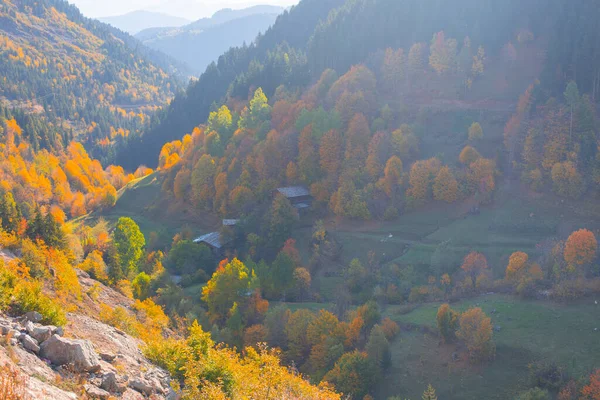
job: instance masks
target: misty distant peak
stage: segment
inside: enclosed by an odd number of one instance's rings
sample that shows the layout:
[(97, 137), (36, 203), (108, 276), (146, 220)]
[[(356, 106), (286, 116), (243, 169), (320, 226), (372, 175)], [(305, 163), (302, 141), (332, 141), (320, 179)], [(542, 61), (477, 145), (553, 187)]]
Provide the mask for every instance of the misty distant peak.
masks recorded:
[(143, 30), (151, 28), (178, 27), (191, 23), (192, 22), (184, 18), (173, 16), (165, 13), (148, 11), (146, 10), (137, 10), (125, 14), (116, 16), (99, 18), (99, 20), (131, 34), (135, 34)]

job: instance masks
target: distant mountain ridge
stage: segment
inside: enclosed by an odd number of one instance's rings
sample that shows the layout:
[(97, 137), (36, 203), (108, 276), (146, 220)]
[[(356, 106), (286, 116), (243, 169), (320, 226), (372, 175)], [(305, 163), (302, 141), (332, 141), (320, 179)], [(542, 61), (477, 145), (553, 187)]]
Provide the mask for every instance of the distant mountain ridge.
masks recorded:
[(229, 48), (253, 41), (259, 32), (264, 32), (285, 9), (281, 7), (265, 5), (261, 5), (239, 10), (225, 9), (216, 12), (211, 18), (204, 18), (180, 27), (155, 27), (143, 30), (134, 36), (149, 47), (162, 52), (181, 62), (185, 63), (194, 71), (199, 74), (213, 61)]
[(151, 28), (174, 27), (182, 26), (190, 23), (190, 20), (183, 18), (170, 15), (164, 13), (154, 12), (143, 10), (139, 10), (121, 15), (108, 17), (98, 18), (100, 21), (111, 25), (116, 28), (129, 33), (133, 35), (143, 30)]

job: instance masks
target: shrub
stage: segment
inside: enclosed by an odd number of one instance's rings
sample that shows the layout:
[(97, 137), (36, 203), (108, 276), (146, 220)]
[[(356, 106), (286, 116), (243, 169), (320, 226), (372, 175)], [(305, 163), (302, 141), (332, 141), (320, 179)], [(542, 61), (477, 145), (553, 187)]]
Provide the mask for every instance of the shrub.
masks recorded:
[(115, 307), (114, 309), (105, 304), (100, 304), (100, 313), (99, 317), (102, 322), (117, 328), (135, 337), (139, 337), (140, 333), (140, 327), (134, 316), (130, 315), (126, 309), (122, 307)]
[(400, 329), (397, 323), (386, 317), (381, 322), (381, 327), (387, 339), (390, 340), (394, 339), (398, 334), (400, 331)]
[(24, 400), (28, 398), (25, 392), (25, 379), (16, 369), (9, 366), (9, 365), (0, 366), (0, 399), (5, 400)]
[(529, 365), (530, 377), (533, 386), (556, 392), (563, 386), (567, 378), (565, 371), (560, 367), (553, 363), (548, 364), (539, 362)]
[(14, 300), (11, 305), (14, 311), (21, 314), (33, 311), (37, 311), (43, 316), (42, 323), (60, 326), (64, 326), (67, 322), (65, 313), (60, 304), (42, 292), (42, 284), (38, 282), (21, 281), (16, 287), (14, 291)]
[(551, 398), (549, 392), (536, 387), (520, 394), (517, 398), (517, 400), (548, 400)]
[(581, 298), (585, 296), (586, 292), (586, 282), (582, 279), (575, 280), (569, 280), (561, 282), (553, 287), (552, 296), (555, 300), (566, 302), (573, 301)]

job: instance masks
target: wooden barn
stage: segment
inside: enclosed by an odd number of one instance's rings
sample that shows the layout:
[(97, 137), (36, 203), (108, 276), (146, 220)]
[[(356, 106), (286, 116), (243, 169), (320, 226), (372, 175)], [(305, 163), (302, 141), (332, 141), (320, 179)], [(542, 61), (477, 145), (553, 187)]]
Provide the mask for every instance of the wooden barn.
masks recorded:
[(301, 186), (293, 186), (289, 187), (284, 187), (276, 189), (275, 194), (280, 194), (284, 196), (289, 200), (293, 207), (297, 209), (301, 213), (308, 211), (312, 205), (313, 198), (309, 191), (307, 187)]

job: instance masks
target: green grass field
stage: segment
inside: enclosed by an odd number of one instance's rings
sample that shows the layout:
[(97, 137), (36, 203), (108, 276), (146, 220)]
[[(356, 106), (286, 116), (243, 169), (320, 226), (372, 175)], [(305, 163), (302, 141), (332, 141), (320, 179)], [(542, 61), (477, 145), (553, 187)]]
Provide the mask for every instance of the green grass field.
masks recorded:
[(157, 172), (131, 182), (124, 188), (119, 191), (116, 205), (108, 210), (91, 214), (85, 217), (88, 224), (92, 224), (96, 219), (103, 218), (112, 225), (121, 217), (130, 217), (137, 223), (148, 241), (152, 233), (157, 235), (156, 248), (168, 248), (174, 235), (179, 232), (185, 227), (189, 228), (194, 235), (201, 235), (219, 227), (219, 219), (214, 216), (196, 213), (191, 207), (183, 207), (167, 199), (161, 192), (162, 180)]
[(413, 331), (404, 330), (392, 344), (393, 366), (377, 390), (377, 399), (384, 399), (395, 394), (417, 400), (429, 382), (435, 386), (439, 398), (447, 400), (458, 399), (512, 399), (517, 392), (528, 387), (528, 364), (534, 361), (554, 362), (563, 367), (574, 377), (584, 376), (593, 369), (600, 366), (600, 306), (589, 300), (582, 304), (569, 306), (539, 301), (524, 301), (510, 296), (488, 295), (455, 304), (453, 308), (462, 311), (479, 305), (492, 319), (493, 326), (500, 326), (500, 331), (493, 334), (497, 348), (497, 357), (492, 363), (472, 367), (463, 360), (453, 363), (451, 356), (455, 346), (440, 345), (438, 337), (423, 332), (418, 327), (426, 327), (435, 332), (436, 315), (439, 304), (425, 304), (406, 314), (402, 314), (401, 306), (389, 306), (383, 314), (402, 325), (412, 325), (416, 327)]

